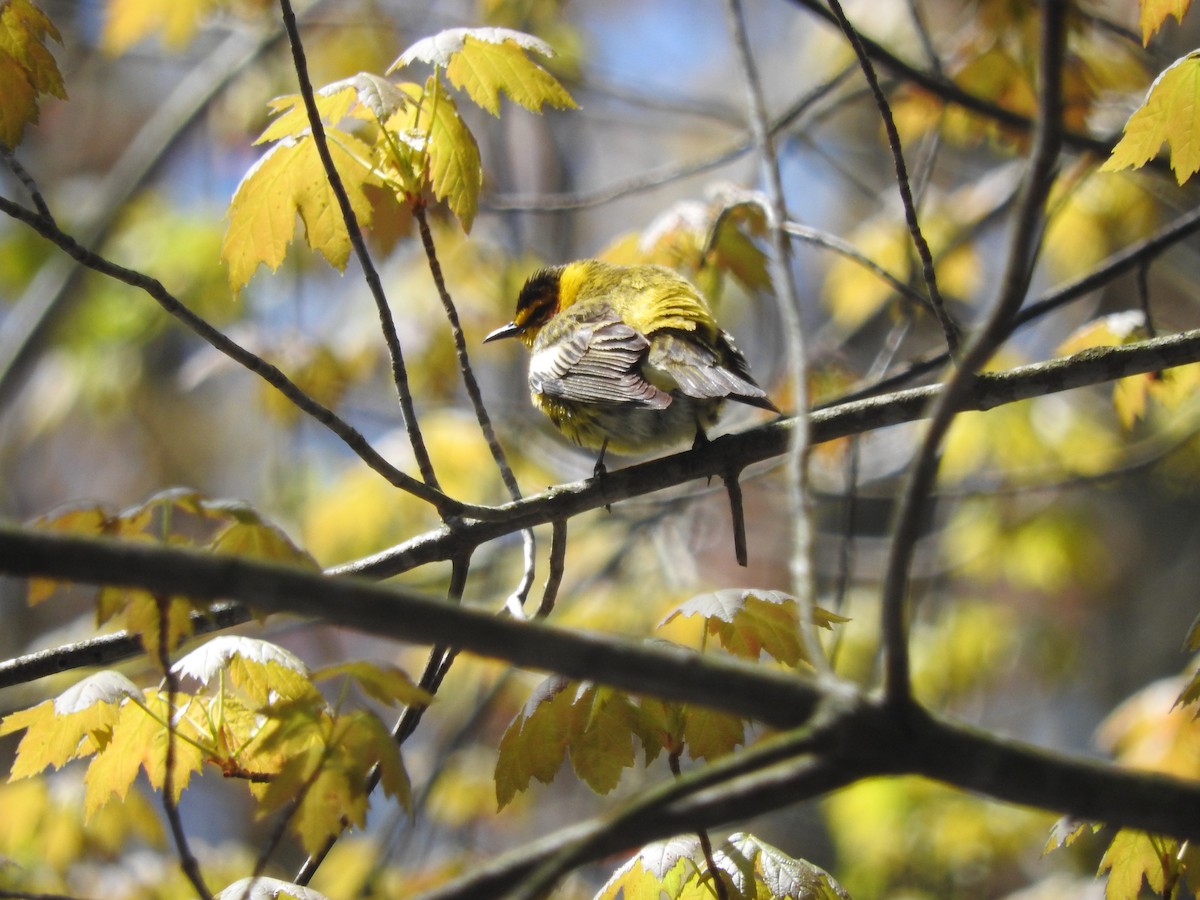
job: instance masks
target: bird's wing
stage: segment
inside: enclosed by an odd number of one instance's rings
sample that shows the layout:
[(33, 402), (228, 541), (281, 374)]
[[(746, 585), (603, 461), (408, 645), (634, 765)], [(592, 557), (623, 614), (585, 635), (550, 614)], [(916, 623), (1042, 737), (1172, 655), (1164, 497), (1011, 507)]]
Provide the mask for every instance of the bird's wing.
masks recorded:
[(536, 346), (530, 360), (529, 383), (533, 392), (568, 401), (610, 405), (630, 404), (639, 407), (661, 409), (670, 405), (671, 397), (645, 379), (640, 369), (650, 343), (639, 331), (623, 323), (613, 314), (606, 314), (600, 318), (579, 322), (562, 337), (542, 347)]
[(716, 349), (707, 347), (686, 336), (670, 331), (655, 333), (651, 341), (647, 357), (648, 368), (675, 383), (683, 394), (696, 398), (727, 398), (772, 410), (776, 409), (762, 389), (754, 382), (745, 359), (733, 344), (727, 332), (719, 332)]

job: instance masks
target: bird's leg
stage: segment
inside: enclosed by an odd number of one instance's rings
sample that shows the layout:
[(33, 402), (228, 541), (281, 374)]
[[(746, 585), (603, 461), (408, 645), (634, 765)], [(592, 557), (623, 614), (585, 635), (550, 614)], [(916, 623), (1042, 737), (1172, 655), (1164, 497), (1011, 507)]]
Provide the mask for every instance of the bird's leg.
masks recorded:
[(599, 479), (603, 477), (606, 473), (606, 468), (604, 464), (605, 453), (608, 443), (607, 437), (603, 442), (596, 461), (593, 472), (594, 478)]

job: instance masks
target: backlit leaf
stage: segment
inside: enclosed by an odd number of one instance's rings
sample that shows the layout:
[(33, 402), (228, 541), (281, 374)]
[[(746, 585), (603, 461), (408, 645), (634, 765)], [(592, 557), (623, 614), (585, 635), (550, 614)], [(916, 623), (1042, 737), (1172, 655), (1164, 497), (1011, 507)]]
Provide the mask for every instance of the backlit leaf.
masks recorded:
[(290, 564), (318, 572), (320, 568), (310, 554), (298, 547), (280, 527), (262, 520), (255, 512), (241, 517), (215, 536), (210, 546), (214, 552), (273, 562)]
[(20, 143), (26, 125), (37, 122), (39, 117), (39, 97), (45, 93), (66, 100), (66, 91), (56, 61), (46, 46), (46, 38), (61, 43), (61, 37), (50, 19), (29, 0), (9, 0), (0, 7), (0, 142), (11, 149)]
[(553, 56), (553, 49), (542, 40), (514, 29), (490, 28), (450, 29), (415, 43), (394, 62), (389, 72), (418, 60), (443, 68), (452, 84), (466, 92), (474, 102), (494, 115), (499, 115), (499, 94), (503, 91), (511, 100), (536, 113), (547, 103), (557, 108), (573, 108), (577, 105), (557, 79), (528, 57), (527, 50), (546, 56)]
[(517, 794), (527, 789), (532, 778), (546, 784), (552, 781), (565, 758), (574, 716), (574, 685), (562, 678), (553, 676), (538, 684), (520, 713), (509, 726), (499, 744), (495, 775), (498, 808), (503, 808)]
[(108, 741), (118, 714), (118, 704), (97, 702), (77, 711), (61, 714), (56, 713), (54, 701), (46, 701), (38, 706), (9, 714), (0, 723), (0, 736), (26, 730), (17, 748), (17, 755), (10, 772), (10, 780), (25, 778), (39, 773), (48, 767), (60, 768), (71, 760), (93, 753)]
[(1178, 842), (1174, 839), (1150, 835), (1131, 829), (1123, 829), (1117, 833), (1102, 859), (1097, 873), (1109, 872), (1104, 896), (1108, 900), (1132, 900), (1140, 896), (1143, 880), (1154, 891), (1161, 895), (1168, 880), (1178, 877)]
[[(243, 287), (261, 263), (273, 271), (282, 263), (294, 235), (297, 214), (304, 225), (306, 242), (338, 270), (345, 267), (351, 248), (348, 233), (312, 138), (308, 136), (282, 139), (265, 153), (246, 174), (236, 190), (229, 209), (229, 224), (222, 247), (222, 256), (229, 268), (229, 283), (235, 292)], [(358, 138), (332, 127), (327, 132), (331, 156), (344, 184), (354, 214), (362, 227), (370, 224), (372, 207), (364, 191), (365, 185), (382, 183), (369, 167), (371, 149)]]
[(1200, 51), (1194, 51), (1173, 63), (1155, 79), (1142, 106), (1137, 109), (1126, 123), (1123, 135), (1100, 171), (1116, 171), (1127, 168), (1139, 168), (1156, 156), (1164, 142), (1169, 146), (1171, 167), (1180, 185), (1200, 168)]
[(605, 687), (589, 686), (576, 696), (575, 706), (587, 715), (572, 718), (576, 728), (570, 739), (569, 750), (572, 766), (576, 774), (596, 793), (604, 795), (616, 787), (624, 769), (633, 766), (632, 723), (637, 714), (626, 695)]
[[(167, 698), (152, 689), (143, 693), (142, 705), (128, 700), (122, 704), (109, 741), (102, 751), (98, 752), (88, 767), (86, 775), (85, 815), (90, 817), (114, 796), (123, 799), (140, 770), (144, 771), (152, 787), (159, 791), (165, 784), (168, 732), (164, 724), (167, 720)], [(179, 733), (174, 740), (172, 775), (172, 794), (176, 801), (189, 782), (191, 775), (202, 767), (205, 753), (200, 746), (184, 737), (196, 737), (196, 731), (184, 714), (190, 699), (183, 695), (177, 697), (172, 720)]]
[(727, 755), (744, 742), (745, 721), (733, 714), (714, 710), (703, 706), (689, 705), (684, 712), (683, 735), (690, 759), (712, 760)]
[(1149, 40), (1162, 26), (1169, 16), (1174, 16), (1177, 21), (1181, 23), (1191, 4), (1191, 0), (1140, 0), (1140, 12), (1139, 21), (1144, 45), (1148, 44)]
[[(726, 589), (691, 598), (668, 615), (660, 624), (664, 625), (677, 617), (704, 616), (709, 633), (717, 636), (723, 647), (736, 655), (756, 659), (764, 652), (787, 665), (795, 665), (805, 658), (799, 627), (799, 619), (796, 601), (788, 595), (778, 591)], [(826, 629), (849, 620), (815, 606), (813, 624)]]
[(321, 668), (313, 673), (313, 680), (318, 681), (342, 675), (353, 678), (370, 696), (383, 703), (390, 705), (398, 704), (426, 706), (433, 702), (433, 695), (415, 685), (406, 673), (397, 667), (383, 663), (375, 663), (359, 660)]

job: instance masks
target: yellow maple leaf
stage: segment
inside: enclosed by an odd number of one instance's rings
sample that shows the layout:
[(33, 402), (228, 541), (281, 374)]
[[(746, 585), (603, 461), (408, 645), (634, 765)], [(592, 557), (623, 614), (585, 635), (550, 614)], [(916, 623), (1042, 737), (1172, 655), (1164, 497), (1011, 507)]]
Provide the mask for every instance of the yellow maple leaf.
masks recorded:
[(66, 91), (56, 62), (44, 43), (47, 37), (61, 44), (61, 37), (50, 19), (36, 6), (28, 0), (11, 0), (0, 8), (0, 142), (10, 148), (20, 143), (26, 124), (37, 123), (39, 116), (39, 96), (45, 93), (66, 100)]
[(502, 91), (512, 100), (527, 109), (537, 112), (547, 103), (556, 108), (575, 108), (577, 104), (563, 86), (548, 72), (528, 57), (527, 50), (550, 58), (554, 53), (549, 44), (529, 34), (505, 28), (488, 27), (449, 29), (419, 41), (406, 50), (389, 68), (390, 72), (419, 60), (444, 69), (452, 84), (467, 93), (475, 103), (495, 115), (499, 115), (499, 95)]
[(1181, 22), (1191, 4), (1191, 0), (1141, 0), (1141, 7), (1139, 21), (1142, 33), (1143, 45), (1148, 44), (1150, 38), (1161, 28), (1168, 16), (1174, 16), (1177, 22)]
[[(304, 225), (307, 244), (340, 271), (346, 265), (351, 247), (345, 224), (311, 136), (285, 138), (277, 143), (247, 172), (235, 192), (229, 211), (229, 224), (222, 248), (222, 256), (229, 268), (229, 281), (234, 291), (240, 291), (261, 263), (273, 271), (282, 263), (294, 235), (297, 213)], [(370, 223), (372, 207), (364, 191), (365, 185), (382, 183), (370, 167), (371, 149), (355, 136), (330, 127), (327, 132), (331, 154), (359, 223), (364, 226)]]
[(1164, 142), (1169, 146), (1171, 167), (1180, 185), (1200, 168), (1200, 51), (1193, 51), (1172, 64), (1155, 79), (1142, 106), (1136, 110), (1125, 125), (1123, 136), (1114, 148), (1110, 157), (1101, 167), (1101, 171), (1116, 171), (1128, 168), (1139, 168), (1155, 157)]

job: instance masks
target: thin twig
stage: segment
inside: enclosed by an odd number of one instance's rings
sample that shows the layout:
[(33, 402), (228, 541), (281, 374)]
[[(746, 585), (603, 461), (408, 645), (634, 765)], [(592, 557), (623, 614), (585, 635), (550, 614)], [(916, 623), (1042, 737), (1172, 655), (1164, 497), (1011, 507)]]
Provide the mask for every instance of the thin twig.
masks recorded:
[[(361, 266), (364, 279), (374, 300), (391, 362), (392, 374), (405, 427), (422, 480), (436, 490), (438, 483), (417, 419), (400, 342), (393, 317), (377, 271), (368, 251), (344, 185), (333, 161), (322, 120), (316, 104), (303, 46), (290, 0), (279, 0), (285, 29), (291, 49), (294, 67), (309, 121), (312, 137), (339, 208), (349, 239)], [(448, 515), (444, 509), (438, 509), (443, 516)]]
[[(515, 501), (521, 499), (521, 491), (505, 453), (497, 438), (478, 383), (474, 373), (457, 309), (447, 288), (426, 213), (425, 204), (419, 200), (413, 203), (413, 211), (429, 268), (450, 327), (461, 376), (482, 434), (511, 499)], [(535, 575), (536, 549), (533, 531), (528, 529), (522, 532), (524, 566), (522, 579), (508, 601), (517, 610), (521, 609), (532, 587)]]
[(55, 224), (53, 216), (34, 178), (17, 159), (13, 150), (0, 143), (0, 157), (15, 176), (25, 188), (38, 214), (49, 223)]
[(740, 567), (748, 566), (748, 551), (747, 547), (743, 496), (739, 479), (741, 473), (737, 470), (732, 468), (727, 472), (722, 474), (722, 479), (729, 499), (735, 558)]
[[(712, 843), (707, 830), (700, 828), (695, 831), (700, 844), (716, 900), (729, 900), (728, 888), (725, 882), (725, 874), (716, 864)], [(676, 779), (683, 777), (679, 761), (682, 751), (682, 746), (676, 750), (672, 750), (667, 757), (669, 768)]]
[(1147, 336), (1152, 338), (1157, 335), (1152, 313), (1148, 280), (1149, 270), (1153, 260), (1149, 258), (1141, 263), (1135, 270), (1135, 280), (1138, 303), (1142, 313)]
[(938, 288), (932, 253), (921, 229), (899, 135), (887, 100), (881, 88), (875, 71), (859, 34), (846, 17), (839, 0), (828, 0), (829, 8), (858, 58), (883, 122), (895, 168), (897, 184), (911, 238), (921, 263), (922, 273), (933, 310), (943, 330), (949, 352), (954, 355), (959, 348), (959, 328), (950, 316)]
[(901, 295), (924, 308), (932, 309), (928, 298), (856, 248), (853, 244), (825, 231), (789, 221), (784, 223), (783, 230), (806, 243), (833, 251), (855, 263), (878, 277)]
[(212, 900), (212, 894), (205, 883), (196, 858), (190, 848), (174, 796), (174, 772), (176, 752), (175, 704), (178, 691), (178, 678), (172, 667), (170, 656), (170, 625), (169, 606), (172, 602), (170, 596), (164, 593), (155, 595), (158, 608), (158, 638), (156, 652), (158, 664), (162, 671), (166, 690), (166, 724), (167, 732), (162, 789), (162, 802), (165, 814), (175, 842), (181, 869), (188, 880), (203, 900)]
[(565, 571), (565, 557), (567, 546), (567, 519), (562, 518), (553, 520), (547, 579), (543, 591), (543, 596), (534, 617), (544, 619), (552, 612)]
[(1042, 220), (1043, 204), (1051, 186), (1061, 144), (1061, 76), (1065, 42), (1065, 9), (1059, 0), (1042, 0), (1039, 113), (1030, 164), (1023, 184), (998, 297), (984, 327), (971, 339), (958, 366), (944, 387), (932, 409), (930, 421), (917, 452), (900, 502), (882, 589), (881, 633), (884, 650), (884, 690), (889, 702), (899, 709), (907, 706), (911, 699), (908, 641), (908, 585), (909, 571), (926, 505), (936, 479), (941, 442), (976, 381), (980, 368), (1009, 334), (1031, 277)]

